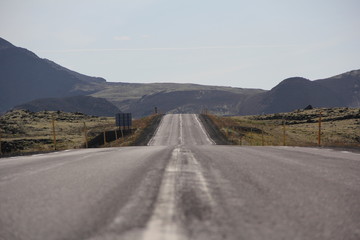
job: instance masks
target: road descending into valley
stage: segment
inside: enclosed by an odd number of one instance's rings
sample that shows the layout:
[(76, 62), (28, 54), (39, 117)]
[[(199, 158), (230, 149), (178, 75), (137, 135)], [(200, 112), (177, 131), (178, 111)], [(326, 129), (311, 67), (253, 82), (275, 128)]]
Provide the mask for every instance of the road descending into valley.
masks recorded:
[(196, 115), (188, 114), (170, 115), (164, 117), (153, 139), (144, 147), (132, 147), (72, 150), (39, 155), (0, 159), (0, 240), (71, 239), (108, 240), (118, 239), (141, 240), (204, 239), (208, 240), (231, 239), (265, 239), (269, 240), (290, 239), (360, 239), (360, 154), (326, 149), (291, 147), (261, 147), (217, 146), (208, 136)]

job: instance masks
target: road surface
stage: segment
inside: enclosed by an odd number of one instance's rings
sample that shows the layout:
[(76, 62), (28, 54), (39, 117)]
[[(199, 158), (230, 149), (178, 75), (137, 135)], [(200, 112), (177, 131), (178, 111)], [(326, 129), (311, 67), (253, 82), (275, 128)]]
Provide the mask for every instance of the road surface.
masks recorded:
[(94, 240), (111, 239), (208, 239), (355, 239), (360, 239), (360, 154), (313, 148), (283, 147), (254, 147), (216, 146), (209, 138), (195, 114), (165, 115), (156, 134), (148, 146), (118, 148), (73, 150), (40, 155), (0, 159), (0, 239), (10, 240), (15, 239), (89, 239)]

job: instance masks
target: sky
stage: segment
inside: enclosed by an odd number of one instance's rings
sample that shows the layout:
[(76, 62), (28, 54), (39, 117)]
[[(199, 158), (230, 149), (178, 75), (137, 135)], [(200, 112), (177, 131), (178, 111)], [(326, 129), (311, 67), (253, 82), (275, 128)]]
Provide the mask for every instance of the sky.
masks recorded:
[(49, 59), (67, 68), (87, 75), (102, 77), (111, 82), (124, 82), (139, 83), (162, 82), (191, 83), (210, 85), (270, 89), (286, 78), (298, 76), (313, 80), (329, 77), (352, 70), (360, 69), (360, 0), (354, 0), (173, 0), (0, 0), (0, 36), (17, 46), (26, 48), (43, 58)]

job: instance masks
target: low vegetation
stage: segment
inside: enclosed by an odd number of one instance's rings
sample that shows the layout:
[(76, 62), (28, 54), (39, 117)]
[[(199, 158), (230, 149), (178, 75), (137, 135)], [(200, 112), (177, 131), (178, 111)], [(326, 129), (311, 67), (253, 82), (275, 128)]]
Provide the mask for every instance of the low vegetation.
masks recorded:
[(212, 115), (208, 116), (227, 138), (231, 143), (239, 145), (276, 145), (303, 146), (315, 146), (319, 145), (319, 121), (321, 120), (320, 146), (351, 146), (360, 147), (360, 109), (342, 108), (320, 108), (322, 109), (298, 110), (293, 112), (273, 114), (248, 116), (227, 117), (223, 117)]
[[(85, 130), (86, 132), (88, 141), (104, 132), (115, 131), (118, 127), (115, 126), (115, 117), (102, 117), (90, 116), (80, 113), (72, 113), (57, 111), (44, 111), (36, 113), (24, 110), (13, 110), (0, 117), (0, 141), (2, 153), (7, 154), (18, 154), (36, 152), (46, 152), (54, 150), (54, 139), (53, 122), (54, 126), (56, 139), (56, 150), (61, 150), (79, 148), (85, 147)], [(137, 120), (133, 120), (133, 129), (132, 134), (113, 142), (106, 143), (104, 147), (117, 146), (127, 146), (132, 145), (148, 124), (150, 124), (154, 116), (150, 116)]]
[(155, 132), (156, 129), (162, 117), (162, 115), (154, 115), (156, 114), (139, 119), (133, 120), (133, 123), (132, 134), (127, 135), (123, 137), (119, 137), (119, 139), (115, 141), (109, 142), (104, 145), (104, 147), (114, 147), (131, 146), (146, 145), (152, 136), (153, 132)]

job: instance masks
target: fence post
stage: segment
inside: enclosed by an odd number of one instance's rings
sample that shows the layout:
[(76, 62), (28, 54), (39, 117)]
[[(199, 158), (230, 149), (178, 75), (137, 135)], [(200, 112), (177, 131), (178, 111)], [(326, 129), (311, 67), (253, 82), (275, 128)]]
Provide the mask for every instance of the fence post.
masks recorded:
[(262, 137), (262, 146), (266, 145), (265, 144), (264, 137), (264, 129), (263, 125), (261, 129)]
[(255, 145), (254, 144), (253, 133), (253, 129), (254, 128), (250, 127), (250, 141), (249, 141), (251, 146)]
[(87, 129), (85, 121), (83, 124), (84, 124), (84, 133), (85, 147), (88, 148), (88, 144), (87, 133)]
[(322, 117), (322, 113), (320, 110), (318, 125), (318, 146), (321, 146), (321, 129)]
[(0, 155), (2, 155), (2, 133), (0, 128)]
[(56, 138), (55, 123), (55, 119), (53, 115), (52, 118), (52, 126), (53, 140), (54, 149), (56, 152)]
[(286, 127), (285, 120), (283, 120), (283, 146), (286, 146)]

